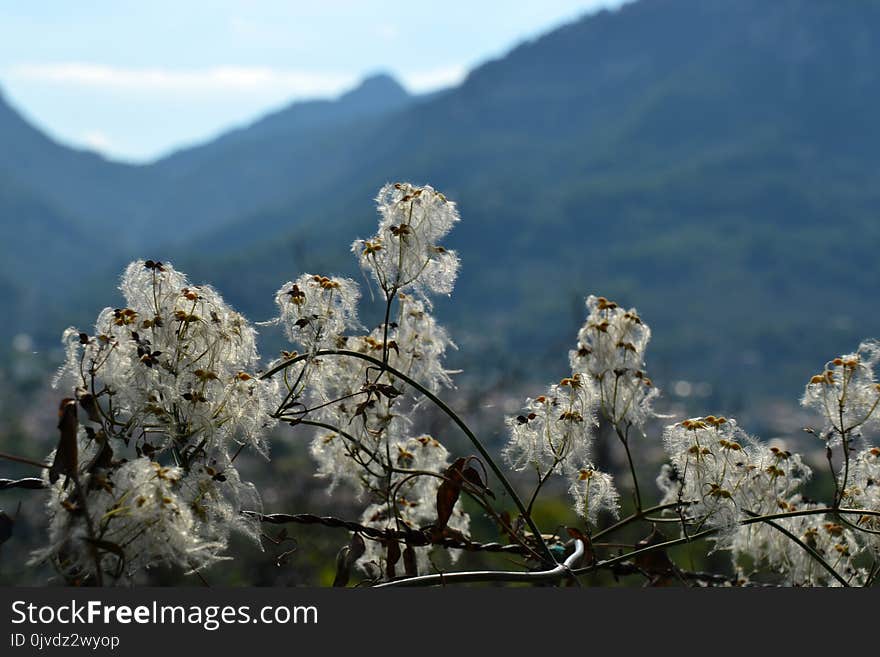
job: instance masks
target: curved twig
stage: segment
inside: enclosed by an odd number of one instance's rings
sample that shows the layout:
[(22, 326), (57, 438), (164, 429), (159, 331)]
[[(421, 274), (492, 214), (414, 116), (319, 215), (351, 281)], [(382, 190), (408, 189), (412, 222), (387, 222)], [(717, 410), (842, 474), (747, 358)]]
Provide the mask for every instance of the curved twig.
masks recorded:
[(40, 490), (46, 488), (41, 478), (24, 478), (18, 480), (0, 479), (0, 490), (4, 490), (16, 488), (34, 490)]
[(401, 529), (381, 529), (329, 516), (318, 516), (311, 514), (263, 514), (255, 512), (245, 511), (244, 514), (270, 524), (285, 524), (289, 523), (306, 524), (318, 524), (329, 527), (340, 528), (359, 533), (373, 539), (401, 541), (417, 547), (433, 545), (464, 550), (497, 553), (529, 554), (524, 546), (517, 544), (481, 543), (448, 537), (432, 537), (429, 530)]
[(344, 356), (356, 358), (369, 362), (379, 367), (405, 382), (434, 403), (442, 411), (461, 429), (481, 455), (514, 503), (531, 530), (548, 563), (556, 563), (555, 558), (544, 540), (540, 531), (518, 495), (504, 474), (478, 438), (453, 410), (437, 396), (425, 387), (398, 370), (380, 360), (366, 354), (348, 350), (322, 350), (310, 355), (305, 354), (285, 361), (264, 373), (260, 378), (265, 379), (270, 378), (279, 372), (307, 358), (322, 356)]
[(427, 586), (451, 584), (456, 583), (501, 581), (506, 582), (533, 582), (557, 580), (574, 575), (573, 565), (584, 555), (585, 548), (582, 540), (576, 538), (574, 552), (562, 563), (558, 563), (554, 568), (542, 571), (521, 572), (517, 571), (476, 571), (452, 573), (445, 574), (441, 573), (400, 579), (377, 585), (373, 588)]

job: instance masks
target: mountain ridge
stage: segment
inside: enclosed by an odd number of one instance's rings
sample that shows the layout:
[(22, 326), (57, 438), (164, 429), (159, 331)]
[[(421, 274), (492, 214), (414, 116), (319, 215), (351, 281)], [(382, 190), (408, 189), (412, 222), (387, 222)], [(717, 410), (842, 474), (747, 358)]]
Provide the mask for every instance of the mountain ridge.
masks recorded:
[[(187, 157), (142, 169), (138, 190), (125, 202), (144, 198), (141, 215), (157, 236), (104, 263), (112, 281), (124, 255), (172, 260), (196, 280), (210, 281), (247, 315), (266, 318), (276, 286), (304, 270), (358, 276), (347, 245), (375, 230), (372, 199), (381, 183), (400, 179), (432, 184), (458, 203), (464, 219), (449, 238), (464, 260), (454, 303), (438, 301), (440, 316), (460, 337), (461, 357), (476, 355), (477, 368), (488, 371), (510, 361), (515, 375), (539, 379), (564, 372), (566, 351), (582, 318), (582, 298), (594, 291), (638, 307), (656, 334), (650, 365), (666, 378), (707, 379), (728, 401), (766, 393), (790, 398), (807, 374), (831, 354), (853, 349), (861, 337), (880, 334), (880, 313), (869, 302), (880, 274), (872, 258), (880, 239), (876, 218), (880, 191), (880, 139), (871, 107), (880, 100), (880, 77), (871, 63), (880, 57), (880, 39), (870, 27), (880, 23), (880, 1), (850, 5), (821, 0), (655, 0), (592, 14), (523, 44), (470, 72), (461, 85), (426, 100), (379, 90), (380, 111), (297, 132), (272, 115)], [(863, 265), (859, 276), (840, 260)]]

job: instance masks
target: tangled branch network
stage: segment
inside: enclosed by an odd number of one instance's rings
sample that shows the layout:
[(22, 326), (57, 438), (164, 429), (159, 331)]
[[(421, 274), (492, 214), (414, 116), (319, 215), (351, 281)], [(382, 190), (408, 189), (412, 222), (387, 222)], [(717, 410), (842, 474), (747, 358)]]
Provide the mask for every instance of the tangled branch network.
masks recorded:
[[(375, 235), (353, 242), (352, 251), (384, 303), (384, 321), (368, 332), (358, 320), (359, 286), (351, 279), (307, 273), (278, 287), (275, 320), (292, 345), (277, 360), (260, 361), (255, 327), (208, 285), (196, 285), (168, 262), (133, 261), (121, 276), (125, 307), (103, 309), (92, 332), (65, 330), (66, 360), (54, 382), (61, 390), (58, 446), (44, 463), (2, 455), (41, 468), (41, 478), (2, 479), (0, 489), (36, 490), (46, 495), (47, 542), (32, 554), (31, 564), (50, 563), (67, 583), (93, 585), (139, 582), (150, 568), (170, 567), (197, 574), (230, 557), (230, 537), (240, 533), (260, 547), (263, 524), (325, 525), (348, 532), (347, 542), (336, 556), (336, 586), (346, 586), (358, 572), (361, 585), (444, 585), (459, 582), (517, 582), (574, 585), (599, 572), (641, 576), (649, 584), (747, 585), (760, 582), (796, 586), (869, 586), (880, 571), (880, 450), (867, 440), (880, 423), (880, 389), (875, 376), (880, 348), (874, 341), (831, 361), (808, 383), (801, 403), (824, 418), (825, 426), (814, 433), (826, 450), (835, 493), (826, 504), (807, 499), (803, 489), (813, 474), (802, 456), (749, 435), (734, 419), (712, 414), (669, 424), (652, 443), (663, 447), (667, 459), (656, 478), (657, 502), (648, 506), (638, 460), (653, 445), (645, 432), (661, 418), (652, 407), (659, 393), (646, 371), (645, 354), (652, 332), (636, 311), (597, 295), (586, 298), (586, 319), (569, 354), (570, 370), (506, 419), (508, 441), (498, 459), (439, 394), (454, 385), (444, 357), (456, 345), (432, 314), (432, 297), (452, 293), (460, 263), (457, 254), (441, 243), (460, 218), (456, 205), (432, 187), (400, 183), (384, 185), (377, 197), (379, 224)], [(303, 513), (264, 513), (257, 488), (240, 476), (237, 459), (245, 449), (268, 459), (270, 438), (286, 426), (308, 434), (315, 471), (331, 492), (340, 486), (354, 492), (363, 509), (359, 518), (342, 519)], [(703, 540), (731, 558), (728, 573), (687, 572), (667, 555), (671, 547)], [(535, 501), (559, 484), (570, 492), (571, 522), (564, 535), (543, 533), (535, 518)], [(469, 453), (456, 454), (419, 427), (429, 409), (440, 413), (471, 442)], [(519, 561), (517, 570), (459, 570), (457, 563), (464, 552), (498, 553)], [(657, 531), (627, 551), (605, 539), (637, 523), (672, 526), (679, 536), (669, 538)], [(629, 473), (604, 472), (595, 454), (603, 440), (625, 453)], [(487, 543), (471, 536), (473, 514), (496, 529)], [(521, 498), (507, 474), (519, 471), (518, 483), (535, 477), (530, 496)], [(624, 502), (633, 512), (620, 518)]]

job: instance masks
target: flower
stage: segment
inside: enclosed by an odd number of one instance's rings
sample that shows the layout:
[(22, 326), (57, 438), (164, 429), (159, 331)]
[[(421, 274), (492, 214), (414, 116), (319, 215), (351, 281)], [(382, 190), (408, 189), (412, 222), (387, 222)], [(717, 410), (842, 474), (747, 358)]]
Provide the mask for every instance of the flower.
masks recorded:
[(601, 511), (608, 511), (617, 518), (619, 510), (619, 495), (614, 485), (611, 475), (598, 471), (590, 465), (573, 472), (570, 478), (570, 484), (569, 491), (574, 500), (576, 512), (590, 524), (595, 525)]
[(588, 464), (596, 426), (597, 393), (591, 379), (576, 374), (561, 380), (558, 384), (550, 386), (546, 394), (528, 400), (522, 414), (507, 418), (506, 422), (510, 436), (508, 444), (504, 450), (504, 456), (511, 467), (518, 471), (532, 466), (541, 474), (551, 471), (559, 473), (571, 473)]
[[(306, 365), (300, 401), (309, 411), (301, 417), (325, 425), (317, 428), (310, 450), (318, 465), (318, 476), (329, 478), (331, 491), (339, 482), (346, 482), (361, 492), (369, 488), (363, 476), (371, 463), (377, 466), (385, 460), (384, 444), (405, 439), (413, 423), (413, 416), (422, 401), (404, 380), (387, 370), (377, 377), (376, 365), (364, 360), (346, 356), (312, 358)], [(451, 372), (444, 367), (443, 360), (447, 349), (454, 346), (445, 329), (439, 326), (422, 301), (406, 294), (399, 294), (396, 320), (387, 328), (380, 326), (367, 335), (337, 338), (336, 346), (380, 360), (384, 357), (389, 365), (433, 391), (452, 385)], [(332, 431), (327, 426), (343, 430)]]
[[(842, 488), (841, 497), (844, 506), (880, 513), (880, 448), (871, 446), (857, 453), (852, 460), (847, 479), (844, 483), (845, 471), (839, 473), (839, 484)], [(859, 533), (860, 540), (873, 551), (875, 555), (880, 556), (880, 516), (865, 515), (850, 518), (857, 527), (867, 530)]]
[(875, 379), (874, 367), (880, 359), (880, 342), (866, 341), (860, 344), (856, 352), (838, 357), (828, 362), (822, 372), (813, 376), (807, 385), (800, 404), (819, 413), (825, 418), (827, 427), (832, 434), (829, 438), (833, 441), (854, 430), (877, 426), (880, 422), (880, 415), (875, 412), (880, 401), (880, 386)]
[[(365, 511), (361, 519), (362, 524), (384, 530), (420, 529), (437, 521), (437, 496), (443, 473), (449, 465), (449, 453), (441, 443), (431, 436), (423, 435), (396, 443), (390, 448), (395, 467), (402, 471), (393, 474), (388, 488), (392, 495), (391, 501), (371, 504)], [(376, 578), (390, 575), (394, 570), (394, 564), (388, 565), (388, 546), (376, 540), (367, 540), (365, 553), (358, 562), (362, 570), (369, 576)], [(446, 535), (459, 534), (463, 539), (469, 531), (470, 519), (458, 499), (446, 527)], [(426, 572), (431, 566), (432, 546), (418, 546), (413, 548), (418, 572)], [(423, 475), (413, 476), (412, 471), (436, 473), (436, 476)], [(449, 554), (453, 562), (459, 557), (456, 550)]]
[(294, 282), (287, 282), (276, 292), (275, 301), (279, 311), (279, 318), (275, 321), (282, 324), (288, 339), (297, 343), (311, 353), (333, 345), (344, 332), (358, 327), (357, 304), (360, 294), (356, 283), (350, 279), (304, 274)]
[(642, 427), (647, 419), (653, 416), (652, 403), (659, 392), (645, 373), (644, 354), (651, 335), (650, 328), (643, 322), (634, 308), (625, 310), (616, 303), (605, 298), (591, 295), (587, 299), (588, 317), (579, 332), (577, 348), (569, 352), (570, 365), (573, 371), (592, 378), (598, 386), (600, 412), (615, 426), (631, 426)]
[(569, 491), (573, 498), (575, 511), (591, 524), (595, 524), (601, 511), (606, 510), (616, 515), (618, 510), (618, 495), (610, 475), (597, 470), (590, 460), (597, 420), (598, 393), (591, 377), (576, 373), (549, 387), (546, 394), (528, 400), (521, 414), (506, 420), (510, 438), (502, 454), (510, 466), (517, 471), (533, 467), (541, 480), (553, 473), (567, 476), (570, 482)]
[(106, 308), (98, 315), (93, 336), (70, 328), (63, 334), (68, 357), (56, 380), (76, 387), (81, 395), (112, 397), (112, 421), (132, 427), (149, 427), (150, 448), (161, 452), (173, 444), (194, 446), (204, 439), (203, 448), (229, 451), (234, 445), (246, 443), (267, 454), (266, 433), (275, 423), (270, 414), (278, 400), (277, 383), (261, 380), (254, 374), (258, 361), (254, 329), (243, 316), (232, 310), (212, 287), (193, 285), (170, 265), (138, 260), (127, 267), (120, 286), (127, 304), (125, 308)]
[(450, 388), (453, 384), (450, 375), (454, 373), (443, 366), (443, 362), (447, 349), (456, 349), (446, 330), (438, 324), (424, 302), (405, 294), (399, 294), (399, 311), (396, 325), (389, 336), (389, 363), (396, 369), (429, 388), (432, 392), (436, 392), (442, 387)]
[(351, 249), (358, 258), (363, 269), (371, 272), (380, 288), (386, 295), (411, 290), (426, 298), (427, 293), (451, 294), (459, 265), (458, 255), (440, 245), (439, 241), (446, 236), (459, 217), (455, 204), (429, 186), (418, 187), (408, 183), (394, 183), (383, 186), (376, 199), (380, 217), (378, 231), (371, 239), (355, 241)]
[[(804, 545), (811, 549), (847, 581), (856, 584), (864, 582), (867, 574), (853, 563), (862, 549), (861, 536), (828, 514), (811, 512), (825, 507), (804, 501), (799, 489), (812, 473), (799, 456), (777, 446), (768, 446), (749, 436), (732, 420), (723, 417), (707, 416), (689, 419), (666, 428), (663, 440), (672, 464), (662, 468), (657, 484), (665, 494), (662, 503), (684, 503), (681, 511), (691, 523), (719, 530), (713, 538), (717, 549), (730, 549), (732, 561), (742, 575), (742, 563), (755, 567), (763, 563), (783, 576), (785, 584), (791, 586), (837, 586), (841, 583)], [(863, 463), (867, 467), (856, 466), (850, 495), (859, 501), (869, 464)], [(743, 522), (777, 514), (792, 514), (776, 518), (773, 522)]]
[(663, 436), (664, 443), (671, 465), (663, 468), (657, 482), (664, 494), (663, 504), (681, 502), (689, 504), (686, 508), (687, 515), (702, 524), (723, 530), (714, 540), (720, 546), (727, 545), (739, 521), (752, 516), (775, 512), (791, 498), (812, 473), (799, 456), (779, 447), (768, 447), (750, 436), (739, 427), (734, 419), (711, 416), (692, 418), (665, 428)]
[[(745, 560), (753, 566), (764, 564), (782, 575), (784, 584), (788, 586), (841, 586), (840, 582), (809, 552), (776, 527), (762, 522), (739, 527), (730, 540), (731, 555), (735, 564)], [(868, 573), (853, 563), (861, 550), (854, 531), (836, 522), (834, 518), (826, 514), (813, 514), (781, 518), (773, 522), (811, 548), (851, 585), (864, 585)], [(821, 508), (818, 504), (804, 502), (798, 494), (780, 509), (791, 512), (806, 511)]]
[[(98, 567), (103, 573), (122, 579), (132, 578), (142, 569), (161, 565), (182, 567), (190, 572), (201, 569), (223, 558), (226, 541), (206, 523), (199, 520), (191, 505), (181, 495), (182, 482), (187, 475), (180, 468), (163, 466), (145, 456), (103, 468), (91, 467), (103, 447), (83, 430), (78, 437), (81, 459), (78, 488), (66, 485), (61, 478), (53, 484), (45, 477), (50, 494), (47, 504), (49, 520), (49, 540), (46, 547), (34, 553), (31, 564), (51, 559), (62, 572), (70, 577), (95, 576)], [(84, 497), (80, 497), (78, 490), (84, 491)]]
[(255, 376), (258, 362), (254, 328), (209, 286), (195, 286), (169, 264), (136, 260), (126, 268), (120, 287), (126, 300), (125, 308), (105, 308), (98, 316), (93, 336), (71, 328), (63, 333), (68, 355), (55, 383), (71, 386), (87, 421), (77, 426), (75, 470), (57, 478), (46, 475), (50, 524), (48, 546), (34, 554), (33, 561), (52, 560), (67, 578), (131, 580), (143, 569), (160, 565), (181, 567), (190, 573), (223, 559), (231, 532), (246, 534), (260, 544), (257, 523), (242, 511), (260, 511), (260, 499), (253, 485), (242, 481), (232, 462), (243, 447), (249, 445), (267, 455), (266, 433), (276, 423), (271, 414), (279, 402), (278, 385)]

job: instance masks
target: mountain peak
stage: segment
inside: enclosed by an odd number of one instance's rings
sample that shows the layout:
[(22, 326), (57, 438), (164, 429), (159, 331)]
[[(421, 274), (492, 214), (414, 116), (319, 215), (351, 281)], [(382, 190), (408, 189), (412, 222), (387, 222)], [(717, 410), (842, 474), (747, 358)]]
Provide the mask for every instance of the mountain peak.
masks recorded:
[(359, 85), (339, 97), (339, 101), (364, 107), (370, 107), (378, 105), (385, 106), (408, 99), (410, 95), (406, 90), (397, 80), (387, 73), (378, 73), (365, 77)]

